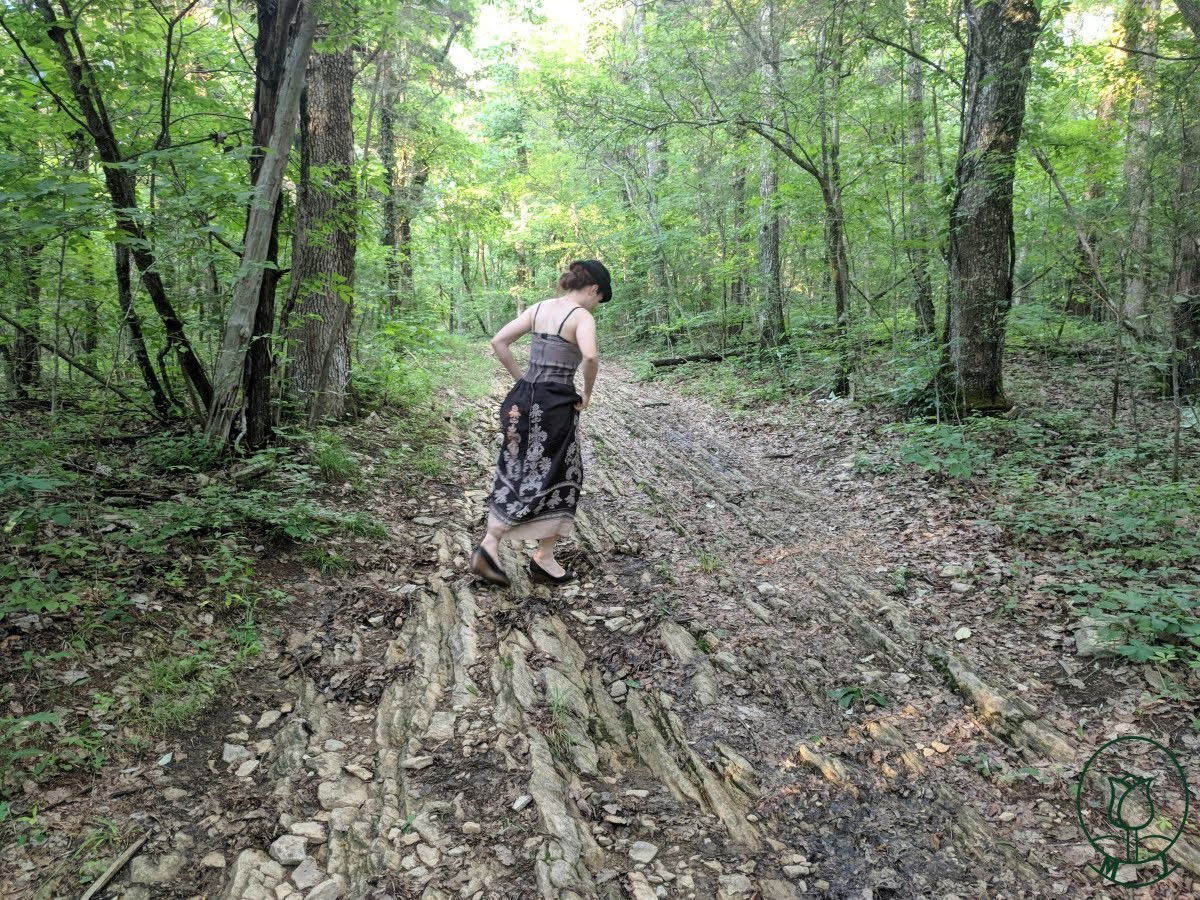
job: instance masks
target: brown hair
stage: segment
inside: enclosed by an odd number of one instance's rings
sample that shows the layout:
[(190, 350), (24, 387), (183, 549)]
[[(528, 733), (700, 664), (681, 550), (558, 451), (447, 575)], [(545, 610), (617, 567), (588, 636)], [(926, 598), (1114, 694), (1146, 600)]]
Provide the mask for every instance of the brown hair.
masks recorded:
[(581, 289), (590, 285), (597, 285), (600, 290), (601, 302), (605, 302), (611, 298), (611, 281), (607, 268), (597, 260), (575, 260), (570, 265), (567, 271), (563, 273), (558, 280), (558, 286), (560, 290), (567, 291)]

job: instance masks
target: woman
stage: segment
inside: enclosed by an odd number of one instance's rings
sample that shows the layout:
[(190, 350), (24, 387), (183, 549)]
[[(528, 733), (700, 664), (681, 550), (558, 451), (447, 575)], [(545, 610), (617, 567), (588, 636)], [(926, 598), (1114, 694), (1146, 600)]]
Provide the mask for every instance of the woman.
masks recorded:
[[(583, 471), (576, 431), (579, 413), (588, 406), (599, 365), (592, 312), (598, 304), (611, 299), (611, 279), (607, 268), (597, 260), (576, 260), (557, 282), (563, 295), (537, 303), (502, 328), (491, 341), (494, 352), (516, 381), (500, 406), (501, 447), (491, 495), (486, 533), (471, 555), (471, 571), (491, 583), (508, 586), (510, 580), (499, 563), (499, 540), (538, 539), (539, 545), (529, 565), (531, 579), (536, 583), (563, 584), (576, 578), (554, 559), (556, 541), (571, 534)], [(527, 331), (533, 333), (528, 370), (522, 374), (509, 346)], [(574, 389), (574, 375), (581, 363), (585, 380), (582, 395)]]

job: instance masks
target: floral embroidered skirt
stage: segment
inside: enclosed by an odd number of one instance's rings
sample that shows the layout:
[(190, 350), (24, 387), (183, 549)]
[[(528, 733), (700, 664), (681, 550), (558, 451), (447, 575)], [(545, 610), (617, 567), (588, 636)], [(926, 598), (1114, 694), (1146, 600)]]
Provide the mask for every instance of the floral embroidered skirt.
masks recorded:
[(501, 446), (489, 506), (488, 527), (499, 525), (509, 540), (539, 539), (553, 535), (568, 536), (573, 532), (575, 512), (583, 476), (581, 455), (576, 434), (579, 412), (573, 406), (582, 399), (572, 384), (550, 381), (533, 383), (522, 379), (514, 384), (500, 407)]

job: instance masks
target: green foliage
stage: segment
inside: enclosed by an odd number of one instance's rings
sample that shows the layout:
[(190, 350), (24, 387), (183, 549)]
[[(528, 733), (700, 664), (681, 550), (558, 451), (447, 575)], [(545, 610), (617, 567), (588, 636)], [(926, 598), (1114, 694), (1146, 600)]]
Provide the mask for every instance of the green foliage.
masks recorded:
[(971, 425), (919, 424), (907, 423), (895, 426), (897, 430), (910, 436), (901, 447), (899, 456), (902, 461), (916, 466), (932, 474), (963, 479), (969, 479), (989, 462), (992, 456), (991, 451), (973, 440), (969, 432)]
[(879, 691), (859, 685), (849, 685), (831, 689), (826, 692), (827, 696), (837, 701), (838, 705), (844, 709), (851, 709), (857, 701), (865, 701), (880, 707), (886, 707), (889, 703), (888, 698)]
[(10, 797), (23, 777), (39, 778), (49, 773), (81, 768), (98, 769), (106, 759), (102, 749), (104, 734), (96, 730), (86, 720), (73, 729), (65, 728), (62, 713), (45, 711), (17, 717), (0, 717), (0, 797)]

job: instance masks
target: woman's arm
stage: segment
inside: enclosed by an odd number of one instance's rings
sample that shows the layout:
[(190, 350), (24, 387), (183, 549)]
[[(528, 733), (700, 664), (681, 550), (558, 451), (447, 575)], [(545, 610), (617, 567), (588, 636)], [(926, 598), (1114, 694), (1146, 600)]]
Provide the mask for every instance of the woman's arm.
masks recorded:
[(491, 345), (496, 355), (515, 380), (519, 380), (523, 374), (513, 356), (510, 346), (518, 338), (532, 330), (532, 310), (536, 308), (536, 305), (527, 309), (519, 316), (502, 327), (491, 340)]
[(594, 317), (585, 310), (576, 327), (575, 338), (582, 355), (581, 367), (584, 377), (584, 388), (582, 402), (576, 408), (582, 410), (588, 406), (599, 366)]

